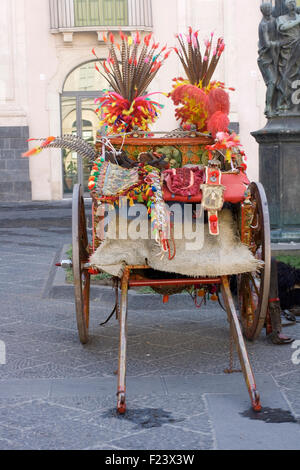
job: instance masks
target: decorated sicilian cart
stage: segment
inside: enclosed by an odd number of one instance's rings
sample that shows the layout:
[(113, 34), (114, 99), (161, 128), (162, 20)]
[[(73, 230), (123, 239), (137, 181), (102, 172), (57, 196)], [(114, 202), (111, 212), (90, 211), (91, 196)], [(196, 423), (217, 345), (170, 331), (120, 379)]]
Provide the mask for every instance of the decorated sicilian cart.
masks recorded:
[[(126, 363), (128, 288), (151, 286), (167, 302), (170, 295), (184, 291), (190, 292), (197, 307), (207, 300), (216, 301), (222, 295), (230, 326), (230, 331), (235, 343), (253, 408), (256, 412), (262, 408), (243, 338), (256, 339), (265, 323), (268, 307), (271, 257), (268, 207), (262, 184), (248, 181), (244, 154), (238, 136), (229, 129), (229, 94), (223, 83), (211, 79), (225, 47), (222, 38), (214, 43), (213, 36), (205, 42), (205, 49), (202, 53), (198, 33), (190, 28), (187, 35), (177, 35), (178, 47), (174, 49), (182, 64), (186, 77), (174, 79), (172, 91), (167, 94), (176, 106), (176, 117), (181, 127), (173, 132), (150, 132), (150, 124), (154, 123), (162, 107), (148, 91), (149, 86), (170, 53), (153, 41), (150, 34), (142, 39), (138, 33), (129, 37), (120, 32), (120, 45), (112, 34), (106, 39), (110, 53), (106, 61), (100, 61), (96, 68), (107, 80), (110, 86), (99, 100), (100, 130), (95, 147), (73, 136), (43, 139), (39, 147), (26, 153), (31, 155), (47, 147), (62, 147), (76, 150), (91, 162), (89, 188), (92, 200), (93, 239), (88, 239), (82, 186), (75, 185), (73, 195), (73, 249), (72, 262), (74, 277), (76, 311), (79, 336), (82, 343), (88, 343), (90, 276), (102, 272), (108, 273), (114, 278), (116, 299), (114, 311), (120, 326), (117, 408), (121, 414), (126, 411)], [(142, 212), (146, 216), (129, 228), (128, 213), (136, 210)], [(232, 296), (231, 288), (234, 280), (237, 286)]]

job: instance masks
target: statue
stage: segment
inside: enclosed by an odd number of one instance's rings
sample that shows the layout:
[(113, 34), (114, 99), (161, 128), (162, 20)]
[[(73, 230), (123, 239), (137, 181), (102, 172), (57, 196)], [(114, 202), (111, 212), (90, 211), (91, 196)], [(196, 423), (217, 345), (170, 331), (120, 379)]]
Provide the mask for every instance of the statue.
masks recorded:
[(259, 53), (258, 64), (267, 87), (265, 115), (269, 118), (276, 116), (291, 114), (300, 114), (297, 104), (292, 102), (292, 96), (295, 89), (295, 82), (300, 79), (300, 19), (299, 8), (297, 8), (296, 0), (277, 0), (274, 10), (270, 2), (264, 3), (260, 6), (263, 18), (259, 26)]
[(279, 98), (277, 103), (278, 111), (286, 111), (292, 107), (292, 103), (289, 99), (293, 93), (292, 89), (292, 85), (295, 80), (300, 77), (299, 71), (300, 63), (300, 16), (297, 12), (296, 0), (286, 0), (286, 5), (288, 13), (277, 18), (277, 25), (280, 41), (280, 51), (278, 67), (279, 78), (278, 83)]
[(277, 39), (277, 31), (276, 20), (272, 15), (272, 3), (263, 3), (261, 6), (261, 11), (263, 15), (263, 18), (259, 26), (259, 53), (258, 64), (267, 87), (265, 115), (268, 117), (271, 116), (274, 105), (274, 95), (276, 88), (278, 73), (277, 74), (278, 67), (279, 45)]
[(259, 145), (259, 178), (265, 189), (270, 209), (270, 221), (272, 241), (279, 243), (300, 242), (300, 206), (299, 202), (300, 144), (300, 17), (299, 0), (275, 0), (271, 2), (274, 8), (270, 8), (271, 0), (265, 0), (261, 7), (263, 17), (259, 27), (259, 53), (258, 64), (267, 86), (266, 109), (267, 122), (263, 128), (251, 133)]

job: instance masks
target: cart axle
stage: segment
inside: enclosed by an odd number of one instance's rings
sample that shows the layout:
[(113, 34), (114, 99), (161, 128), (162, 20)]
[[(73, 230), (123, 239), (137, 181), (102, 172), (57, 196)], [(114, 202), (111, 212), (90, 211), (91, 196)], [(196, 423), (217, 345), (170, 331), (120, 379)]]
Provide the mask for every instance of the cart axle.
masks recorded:
[[(63, 260), (59, 263), (56, 263), (55, 265), (56, 267), (60, 267), (64, 269), (71, 269), (73, 268), (73, 264), (72, 260), (68, 259), (69, 260)], [(82, 265), (82, 269), (89, 269), (91, 268), (91, 264), (89, 263), (85, 263), (83, 264)]]
[(56, 267), (60, 267), (64, 269), (68, 269), (73, 267), (73, 265), (72, 261), (68, 259), (69, 260), (62, 260), (60, 263), (56, 263), (55, 265)]

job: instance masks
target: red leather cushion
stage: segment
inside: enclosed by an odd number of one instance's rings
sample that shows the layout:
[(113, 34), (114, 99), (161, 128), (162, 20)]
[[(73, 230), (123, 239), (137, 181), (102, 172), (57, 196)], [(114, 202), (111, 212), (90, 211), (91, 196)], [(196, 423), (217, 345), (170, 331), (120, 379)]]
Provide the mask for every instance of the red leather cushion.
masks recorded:
[[(236, 203), (243, 202), (246, 188), (250, 183), (246, 174), (242, 172), (238, 174), (222, 174), (221, 182), (226, 188), (224, 194), (224, 200), (227, 202)], [(202, 198), (202, 192), (200, 191), (198, 195), (190, 197), (178, 196), (174, 196), (169, 190), (164, 183), (163, 190), (163, 197), (165, 201), (169, 202), (173, 201), (176, 202), (182, 202), (197, 203), (201, 202)]]
[(238, 174), (222, 174), (221, 182), (226, 188), (224, 194), (224, 199), (226, 202), (237, 203), (242, 202), (245, 197), (245, 193), (247, 186), (251, 183), (248, 179), (246, 174), (242, 172)]

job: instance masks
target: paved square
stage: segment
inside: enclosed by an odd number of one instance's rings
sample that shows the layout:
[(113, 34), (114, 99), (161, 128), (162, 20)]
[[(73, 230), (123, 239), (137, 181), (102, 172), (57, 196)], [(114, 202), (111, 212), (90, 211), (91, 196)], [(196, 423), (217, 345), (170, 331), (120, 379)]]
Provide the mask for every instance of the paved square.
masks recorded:
[[(38, 203), (0, 206), (0, 341), (4, 341), (6, 352), (6, 365), (0, 365), (0, 449), (188, 449), (300, 449), (300, 403), (299, 388), (300, 366), (291, 361), (294, 350), (290, 346), (276, 346), (270, 343), (263, 333), (255, 343), (246, 343), (264, 408), (260, 419), (253, 419), (247, 390), (241, 374), (226, 375), (223, 371), (229, 364), (229, 331), (225, 313), (215, 303), (210, 303), (201, 310), (195, 309), (189, 296), (172, 296), (168, 305), (163, 305), (160, 296), (143, 295), (131, 292), (129, 302), (129, 324), (127, 414), (121, 417), (116, 414), (116, 375), (118, 352), (118, 324), (114, 319), (104, 327), (99, 326), (111, 311), (113, 300), (111, 288), (94, 288), (91, 305), (91, 339), (88, 345), (82, 347), (78, 339), (71, 286), (65, 285), (62, 275), (55, 276), (54, 264), (58, 261), (63, 246), (71, 243), (71, 205), (69, 200), (61, 203)], [(286, 329), (295, 339), (300, 340), (300, 325)], [(235, 354), (236, 366), (240, 365)]]

